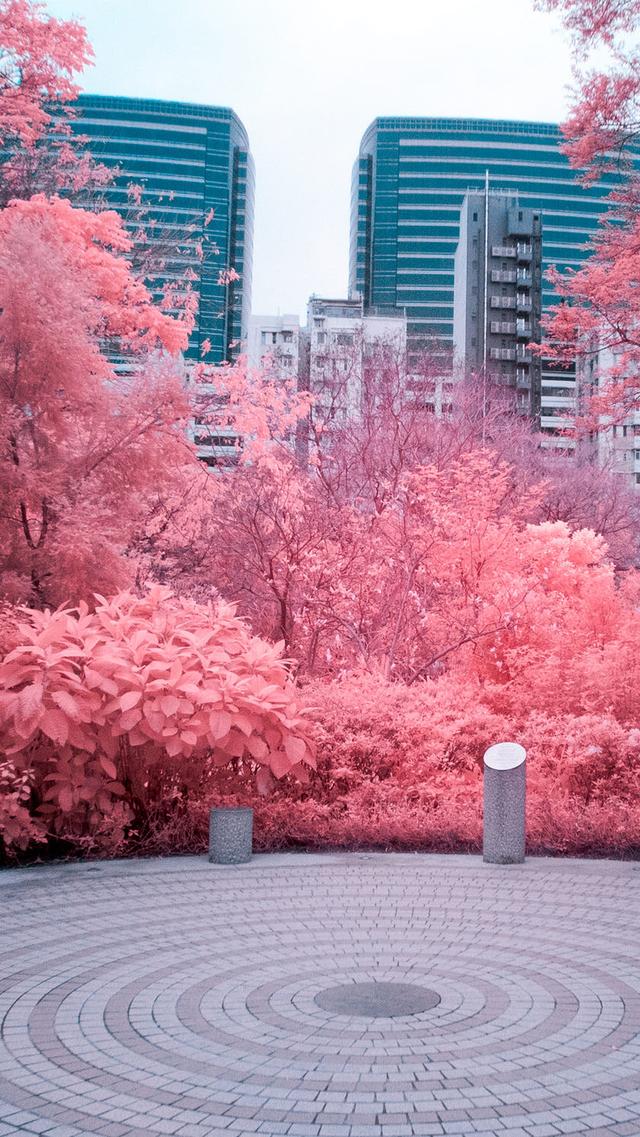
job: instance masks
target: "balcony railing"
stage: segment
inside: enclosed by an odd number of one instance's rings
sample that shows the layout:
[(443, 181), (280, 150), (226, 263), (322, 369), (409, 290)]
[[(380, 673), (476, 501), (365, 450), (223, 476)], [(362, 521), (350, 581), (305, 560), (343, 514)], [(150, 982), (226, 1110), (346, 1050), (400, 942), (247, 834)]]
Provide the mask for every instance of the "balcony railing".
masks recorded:
[(516, 351), (512, 348), (490, 348), (490, 358), (496, 360), (514, 361), (516, 357)]
[(525, 269), (517, 269), (516, 278), (517, 283), (522, 286), (530, 287), (532, 283), (532, 276), (531, 272)]
[(495, 257), (516, 257), (516, 246), (502, 246), (494, 245), (491, 250), (492, 256)]
[(491, 321), (490, 325), (490, 329), (493, 334), (510, 335), (516, 335), (516, 324), (512, 322), (495, 321)]
[(531, 385), (529, 373), (526, 369), (519, 367), (516, 370), (516, 386), (521, 389), (525, 389), (529, 390)]
[(520, 319), (516, 321), (516, 333), (518, 337), (530, 339), (532, 334), (532, 326), (530, 322)]
[(516, 306), (519, 311), (531, 311), (532, 307), (532, 303), (531, 298), (527, 295), (519, 293), (516, 298)]
[(532, 256), (532, 244), (525, 242), (518, 242), (516, 248), (516, 255), (519, 260), (530, 260)]
[(514, 309), (516, 306), (516, 301), (514, 297), (499, 296), (493, 295), (491, 297), (491, 308), (503, 308)]
[(493, 269), (491, 272), (491, 282), (510, 283), (516, 283), (516, 272), (513, 270), (499, 270)]
[(531, 363), (532, 356), (530, 351), (526, 347), (522, 345), (518, 345), (516, 352), (516, 358), (519, 363), (523, 363), (527, 364)]

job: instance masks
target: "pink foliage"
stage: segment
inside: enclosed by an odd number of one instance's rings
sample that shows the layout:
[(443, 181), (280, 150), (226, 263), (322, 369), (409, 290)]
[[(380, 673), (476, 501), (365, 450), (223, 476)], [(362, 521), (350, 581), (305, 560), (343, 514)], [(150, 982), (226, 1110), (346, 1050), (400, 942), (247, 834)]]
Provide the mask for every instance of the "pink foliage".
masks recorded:
[(0, 664), (0, 738), (9, 763), (4, 772), (10, 791), (4, 837), (7, 844), (20, 841), (26, 834), (20, 824), (23, 787), (30, 784), (41, 797), (36, 819), (48, 818), (57, 832), (111, 820), (119, 829), (133, 819), (136, 795), (143, 797), (153, 763), (197, 759), (214, 769), (235, 760), (257, 770), (256, 784), (263, 793), (287, 773), (304, 779), (314, 762), (309, 723), (299, 707), (280, 649), (251, 636), (230, 606), (221, 602), (204, 607), (174, 597), (158, 585), (140, 599), (126, 592), (109, 601), (99, 598), (94, 612), (82, 603), (77, 610), (30, 611), (15, 632), (16, 644)]
[(74, 20), (59, 20), (48, 15), (44, 5), (34, 0), (0, 0), (0, 153), (3, 157), (0, 203), (4, 205), (13, 198), (27, 198), (38, 192), (52, 193), (96, 189), (110, 180), (110, 170), (95, 161), (87, 148), (87, 139), (72, 129), (74, 102), (79, 91), (75, 76), (94, 59), (83, 25)]
[[(588, 184), (606, 172), (614, 175), (615, 184), (610, 195), (611, 217), (602, 224), (592, 243), (592, 254), (578, 271), (549, 274), (563, 300), (546, 319), (547, 343), (543, 345), (545, 353), (563, 362), (607, 348), (613, 353), (613, 366), (601, 367), (599, 395), (588, 405), (582, 429), (592, 430), (602, 414), (618, 422), (638, 407), (638, 367), (640, 360), (638, 281), (640, 271), (638, 205), (640, 198), (640, 180), (635, 151), (640, 110), (640, 48), (638, 41), (640, 2), (634, 0), (541, 0), (540, 7), (559, 11), (573, 39), (577, 54), (577, 95), (563, 129), (566, 140), (564, 148), (571, 162)], [(589, 66), (588, 55), (596, 47), (597, 68)]]
[(77, 97), (79, 90), (73, 76), (92, 61), (93, 54), (83, 27), (76, 21), (55, 19), (46, 13), (44, 5), (30, 0), (0, 0), (0, 42), (2, 50), (2, 66), (0, 72), (0, 147), (6, 146), (9, 140), (17, 140), (24, 146), (31, 146), (42, 137), (52, 121), (51, 105), (69, 102)]
[[(4, 597), (41, 604), (88, 598), (95, 589), (113, 590), (131, 579), (136, 565), (123, 557), (145, 507), (146, 492), (171, 481), (172, 469), (196, 460), (184, 437), (189, 405), (179, 369), (169, 355), (151, 355), (154, 348), (176, 353), (186, 342), (186, 326), (159, 312), (143, 284), (135, 278), (125, 256), (131, 245), (120, 218), (113, 212), (96, 213), (74, 208), (66, 201), (38, 196), (0, 210), (0, 420), (4, 437), (0, 484), (0, 542)], [(119, 344), (130, 360), (133, 376), (120, 378), (105, 351), (108, 343)]]

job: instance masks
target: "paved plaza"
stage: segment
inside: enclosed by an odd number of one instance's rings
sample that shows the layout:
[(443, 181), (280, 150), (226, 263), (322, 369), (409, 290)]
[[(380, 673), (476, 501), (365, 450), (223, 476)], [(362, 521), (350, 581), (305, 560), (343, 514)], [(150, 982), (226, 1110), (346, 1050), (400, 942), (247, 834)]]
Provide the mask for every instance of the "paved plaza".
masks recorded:
[(426, 1137), (478, 1133), (500, 1137), (554, 1137), (564, 1133), (640, 1137), (640, 866), (630, 863), (530, 860), (523, 866), (484, 866), (476, 856), (304, 855), (257, 856), (247, 867), (211, 867), (203, 857), (32, 868), (0, 873), (1, 952), (0, 1136), (220, 1137), (259, 1134), (269, 1137)]

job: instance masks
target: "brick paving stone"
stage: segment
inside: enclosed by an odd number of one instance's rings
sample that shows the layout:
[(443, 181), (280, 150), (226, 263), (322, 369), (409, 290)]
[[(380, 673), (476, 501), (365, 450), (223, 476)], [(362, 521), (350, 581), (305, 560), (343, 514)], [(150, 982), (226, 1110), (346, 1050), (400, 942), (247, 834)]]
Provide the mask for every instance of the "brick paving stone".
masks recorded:
[[(640, 877), (635, 864), (536, 860), (505, 869), (485, 866), (475, 857), (360, 855), (255, 857), (250, 865), (224, 869), (197, 857), (38, 868), (0, 872), (3, 936), (0, 942), (0, 1137), (268, 1137), (640, 1137)], [(315, 996), (333, 987), (377, 982), (434, 992), (438, 1002), (418, 1013), (374, 1018), (322, 1010)]]

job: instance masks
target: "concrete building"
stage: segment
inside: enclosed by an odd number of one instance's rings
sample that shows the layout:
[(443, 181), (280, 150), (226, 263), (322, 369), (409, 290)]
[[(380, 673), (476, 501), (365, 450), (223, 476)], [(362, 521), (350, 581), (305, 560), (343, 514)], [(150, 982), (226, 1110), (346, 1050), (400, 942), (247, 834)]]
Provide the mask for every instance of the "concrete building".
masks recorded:
[(251, 316), (249, 323), (249, 333), (247, 345), (247, 357), (249, 366), (253, 368), (271, 368), (280, 378), (293, 378), (297, 380), (300, 368), (301, 330), (298, 315), (286, 314), (281, 316), (257, 315)]
[[(199, 308), (187, 355), (189, 359), (218, 363), (235, 359), (248, 332), (251, 297), (254, 191), (254, 167), (244, 126), (232, 109), (158, 100), (84, 94), (79, 97), (74, 128), (88, 139), (88, 147), (96, 160), (114, 171), (113, 181), (102, 190), (104, 206), (119, 211), (133, 233), (139, 228), (139, 212), (131, 198), (130, 185), (136, 184), (144, 209), (144, 221), (151, 254), (155, 245), (170, 249), (160, 270), (149, 273), (150, 287), (159, 299), (166, 284), (180, 283), (189, 269)], [(233, 268), (240, 279), (226, 279), (225, 272)], [(197, 241), (203, 241), (204, 256), (198, 256)]]
[[(580, 446), (589, 448), (601, 467), (605, 467), (618, 476), (634, 491), (640, 492), (640, 410), (634, 410), (620, 422), (612, 423), (610, 418), (601, 415), (599, 429), (587, 440), (581, 441)], [(592, 350), (579, 357), (577, 367), (577, 379), (578, 403), (584, 409), (590, 398), (600, 391), (615, 361), (615, 353), (609, 349), (598, 349), (597, 343)]]
[(404, 358), (406, 350), (406, 316), (395, 309), (365, 311), (362, 301), (319, 297), (313, 295), (307, 305), (306, 326), (301, 327), (296, 315), (254, 315), (250, 321), (247, 355), (249, 367), (269, 367), (281, 378), (296, 378), (300, 390), (312, 390), (321, 415), (338, 418), (358, 416), (364, 364), (377, 345), (386, 344)]
[(487, 376), (512, 389), (517, 409), (539, 423), (541, 402), (541, 361), (530, 349), (531, 342), (540, 342), (542, 229), (539, 211), (521, 207), (517, 195), (489, 190), (488, 179), (484, 192), (470, 192), (465, 195), (460, 215), (460, 234), (454, 262), (454, 369), (457, 373)]
[(300, 386), (313, 392), (319, 414), (336, 419), (357, 417), (360, 411), (362, 384), (366, 358), (380, 345), (386, 345), (403, 357), (406, 353), (407, 331), (406, 315), (397, 309), (365, 308), (361, 300), (322, 298), (314, 295), (309, 300), (305, 333), (306, 353), (301, 363)]

